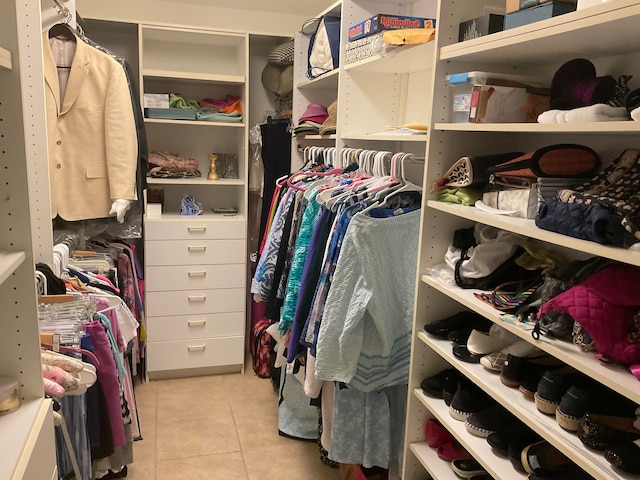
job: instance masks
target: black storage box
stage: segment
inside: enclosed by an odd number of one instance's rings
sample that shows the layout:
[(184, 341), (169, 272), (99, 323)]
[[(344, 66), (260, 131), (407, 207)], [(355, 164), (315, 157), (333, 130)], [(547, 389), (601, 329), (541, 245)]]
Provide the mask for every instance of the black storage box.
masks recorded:
[(493, 14), (489, 14), (459, 23), (459, 42), (469, 40), (490, 34), (498, 32), (503, 30), (504, 15)]
[(575, 4), (555, 1), (551, 1), (505, 15), (504, 26), (505, 30), (547, 19), (560, 15), (571, 12), (576, 10), (577, 5)]

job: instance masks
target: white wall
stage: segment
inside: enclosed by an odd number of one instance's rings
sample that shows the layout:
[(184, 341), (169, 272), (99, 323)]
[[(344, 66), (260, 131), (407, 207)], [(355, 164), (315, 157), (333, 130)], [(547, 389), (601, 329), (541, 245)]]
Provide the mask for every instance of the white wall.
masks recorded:
[[(252, 33), (291, 36), (299, 29), (305, 20), (316, 15), (333, 2), (328, 0), (185, 0), (178, 2), (174, 0), (76, 0), (77, 13), (83, 17), (111, 20), (177, 24), (181, 25), (236, 30)], [(236, 5), (236, 9), (219, 5)]]

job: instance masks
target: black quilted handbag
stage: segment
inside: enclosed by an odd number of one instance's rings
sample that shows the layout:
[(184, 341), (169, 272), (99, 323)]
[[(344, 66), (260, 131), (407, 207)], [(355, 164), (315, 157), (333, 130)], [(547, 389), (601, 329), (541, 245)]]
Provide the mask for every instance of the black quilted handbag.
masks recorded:
[(564, 203), (589, 204), (599, 204), (613, 211), (622, 218), (621, 223), (627, 231), (633, 235), (636, 239), (640, 241), (640, 149), (627, 149), (599, 174), (592, 180), (573, 190), (561, 190), (558, 194), (558, 198)]

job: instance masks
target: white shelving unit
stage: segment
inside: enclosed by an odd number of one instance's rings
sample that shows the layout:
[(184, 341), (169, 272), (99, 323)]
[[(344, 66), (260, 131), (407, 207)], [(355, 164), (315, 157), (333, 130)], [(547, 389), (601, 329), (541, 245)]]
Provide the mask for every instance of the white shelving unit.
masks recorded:
[[(445, 284), (427, 273), (427, 268), (442, 263), (455, 230), (481, 223), (530, 237), (549, 248), (561, 251), (569, 258), (603, 257), (640, 267), (639, 252), (605, 246), (538, 229), (533, 221), (485, 213), (474, 208), (437, 202), (431, 192), (424, 200), (416, 295), (403, 476), (406, 480), (423, 479), (427, 474), (435, 478), (452, 478), (449, 473), (436, 470), (433, 450), (424, 443), (424, 424), (428, 418), (438, 418), (495, 479), (523, 478), (507, 461), (494, 455), (486, 442), (467, 433), (463, 424), (450, 418), (443, 400), (427, 397), (419, 387), (421, 380), (446, 368), (454, 367), (591, 475), (600, 480), (637, 478), (613, 469), (602, 454), (585, 448), (577, 436), (560, 428), (554, 418), (543, 415), (517, 390), (503, 386), (495, 374), (478, 365), (461, 362), (451, 352), (451, 342), (435, 339), (424, 332), (424, 325), (466, 309), (480, 314), (634, 402), (640, 402), (639, 382), (624, 367), (602, 363), (570, 343), (543, 337), (536, 341), (531, 336), (531, 325), (521, 324), (476, 299), (472, 291)], [(640, 19), (640, 2), (628, 0), (614, 1), (529, 25), (464, 42), (457, 43), (459, 22), (482, 15), (485, 4), (504, 8), (504, 2), (497, 0), (478, 2), (467, 0), (451, 2), (440, 0), (438, 4), (438, 30), (432, 81), (433, 88), (424, 187), (426, 193), (459, 157), (471, 154), (481, 155), (501, 151), (528, 151), (555, 143), (577, 143), (587, 145), (597, 151), (606, 165), (626, 148), (637, 148), (632, 136), (640, 132), (637, 122), (616, 122), (563, 125), (516, 124), (474, 124), (448, 123), (452, 101), (445, 75), (469, 71), (492, 71), (539, 75), (550, 81), (561, 64), (574, 58), (587, 58), (594, 62), (599, 75), (639, 75), (640, 50), (634, 42), (640, 34), (626, 30)]]
[[(338, 98), (338, 89), (341, 71), (340, 67), (325, 73), (310, 80), (307, 75), (308, 63), (308, 53), (310, 38), (299, 31), (294, 36), (295, 49), (294, 56), (294, 80), (292, 118), (293, 125), (297, 125), (299, 119), (309, 104), (314, 103), (327, 107)], [(292, 136), (292, 151), (291, 171), (298, 170), (303, 164), (303, 148), (310, 145), (318, 145), (328, 147), (337, 145), (337, 135), (307, 135), (305, 136)], [(318, 19), (324, 15), (342, 17), (342, 0), (338, 0), (317, 15)]]
[[(33, 146), (40, 137), (34, 133), (43, 121), (44, 77), (34, 77), (28, 58), (40, 58), (42, 50), (41, 42), (39, 2), (11, 2), (4, 3), (0, 32), (0, 145), (0, 178), (3, 200), (0, 205), (0, 297), (2, 333), (0, 341), (0, 375), (8, 375), (18, 382), (21, 405), (16, 411), (0, 417), (0, 443), (2, 450), (0, 465), (0, 478), (10, 480), (51, 480), (56, 473), (54, 434), (50, 400), (44, 398), (42, 382), (34, 268), (34, 251), (39, 233), (34, 231), (38, 224), (32, 216), (37, 210), (33, 180), (40, 177), (31, 177), (31, 155), (38, 149)], [(33, 111), (41, 113), (37, 119), (28, 116)]]
[(349, 64), (345, 63), (345, 52), (348, 45), (348, 27), (379, 13), (420, 16), (434, 18), (436, 13), (435, 0), (424, 0), (395, 2), (385, 1), (367, 2), (355, 0), (336, 1), (336, 3), (317, 15), (329, 14), (341, 17), (341, 51), (339, 68), (310, 81), (306, 76), (309, 39), (300, 33), (296, 33), (296, 64), (294, 76), (293, 121), (297, 121), (309, 103), (317, 103), (327, 106), (334, 100), (338, 98), (338, 122), (336, 135), (326, 136), (310, 135), (293, 139), (292, 170), (301, 167), (302, 149), (306, 146), (311, 145), (362, 148), (413, 153), (420, 158), (424, 157), (427, 135), (392, 134), (384, 132), (387, 127), (416, 122), (427, 124), (431, 101), (430, 91), (431, 73), (435, 56), (435, 42), (420, 45), (400, 47), (384, 55), (380, 54)]
[[(173, 377), (242, 370), (244, 358), (246, 255), (248, 181), (247, 147), (248, 143), (247, 123), (145, 119), (150, 151), (180, 153), (197, 159), (202, 177), (182, 179), (149, 178), (150, 187), (164, 190), (163, 212), (160, 218), (145, 217), (145, 260), (148, 283), (146, 293), (149, 339), (147, 346), (149, 378)], [(242, 98), (243, 115), (248, 113), (248, 35), (244, 34), (143, 24), (139, 27), (142, 93), (177, 93), (187, 100), (209, 98), (219, 99), (232, 95)], [(207, 180), (211, 153), (236, 154), (238, 179), (223, 178), (221, 171), (219, 180)], [(203, 214), (194, 217), (180, 216), (180, 201), (184, 194), (192, 195), (202, 204)], [(231, 217), (215, 214), (213, 208), (234, 207), (238, 213)]]

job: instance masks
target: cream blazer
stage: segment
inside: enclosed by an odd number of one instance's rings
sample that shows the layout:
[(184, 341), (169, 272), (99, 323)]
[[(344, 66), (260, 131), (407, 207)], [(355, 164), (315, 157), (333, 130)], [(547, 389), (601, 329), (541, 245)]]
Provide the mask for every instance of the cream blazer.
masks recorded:
[(43, 33), (45, 84), (51, 204), (51, 218), (58, 216), (69, 221), (108, 217), (114, 199), (135, 200), (137, 196), (135, 187), (138, 149), (134, 116), (129, 89), (124, 70), (117, 61), (78, 39), (63, 100), (61, 97), (56, 63), (49, 43), (48, 32)]

